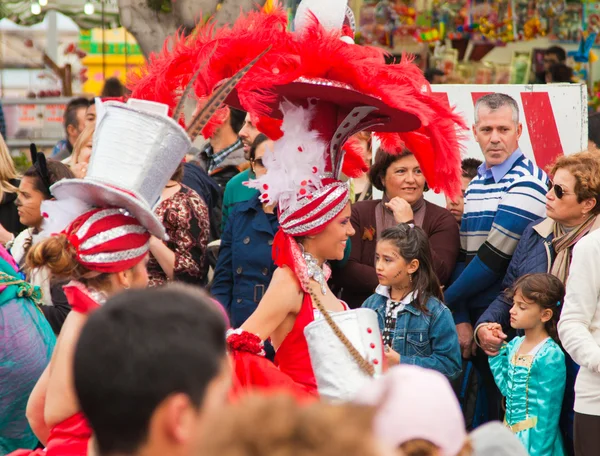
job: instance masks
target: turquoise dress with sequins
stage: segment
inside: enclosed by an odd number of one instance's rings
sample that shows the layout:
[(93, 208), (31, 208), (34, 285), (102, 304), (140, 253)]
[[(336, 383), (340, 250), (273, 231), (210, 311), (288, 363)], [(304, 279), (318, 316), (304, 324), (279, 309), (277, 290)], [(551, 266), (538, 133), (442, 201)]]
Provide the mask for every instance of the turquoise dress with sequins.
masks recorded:
[(501, 348), (497, 356), (488, 358), (497, 385), (506, 400), (505, 425), (511, 429), (523, 444), (531, 456), (563, 456), (565, 453), (559, 428), (559, 421), (566, 380), (565, 356), (558, 344), (549, 338), (532, 354), (517, 354), (524, 337), (517, 337)]

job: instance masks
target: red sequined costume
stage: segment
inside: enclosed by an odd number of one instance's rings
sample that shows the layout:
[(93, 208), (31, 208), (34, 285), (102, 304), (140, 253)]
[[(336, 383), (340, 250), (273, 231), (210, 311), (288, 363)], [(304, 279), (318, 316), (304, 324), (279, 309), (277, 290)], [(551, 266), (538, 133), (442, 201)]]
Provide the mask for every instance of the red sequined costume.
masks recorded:
[[(211, 20), (188, 36), (174, 36), (160, 54), (151, 56), (147, 66), (132, 82), (133, 96), (170, 104), (172, 113), (180, 93), (191, 85), (201, 104), (213, 91), (216, 97), (230, 81), (237, 81), (235, 90), (222, 96), (226, 104), (247, 111), (256, 121), (257, 128), (275, 141), (274, 150), (266, 152), (263, 159), (268, 174), (247, 184), (261, 191), (261, 202), (277, 205), (280, 228), (274, 239), (273, 257), (277, 266), (290, 268), (295, 274), (305, 294), (295, 325), (278, 350), (276, 358), (279, 369), (255, 355), (261, 351), (260, 340), (256, 335), (236, 331), (227, 338), (235, 361), (237, 388), (287, 388), (300, 396), (315, 393), (315, 377), (303, 331), (313, 319), (313, 304), (308, 293), (307, 265), (295, 238), (317, 235), (349, 204), (349, 190), (341, 176), (356, 177), (368, 169), (350, 137), (363, 130), (374, 131), (387, 153), (398, 154), (407, 146), (418, 159), (429, 186), (453, 196), (460, 191), (460, 149), (456, 127), (465, 127), (462, 119), (433, 95), (419, 68), (406, 57), (399, 64), (387, 65), (384, 51), (373, 47), (355, 45), (352, 39), (354, 19), (346, 0), (303, 0), (298, 7), (294, 32), (289, 31), (286, 11), (277, 5), (243, 15), (234, 24), (217, 29)], [(204, 128), (203, 135), (209, 138), (225, 117), (222, 110)], [(239, 78), (241, 69), (247, 72)]]

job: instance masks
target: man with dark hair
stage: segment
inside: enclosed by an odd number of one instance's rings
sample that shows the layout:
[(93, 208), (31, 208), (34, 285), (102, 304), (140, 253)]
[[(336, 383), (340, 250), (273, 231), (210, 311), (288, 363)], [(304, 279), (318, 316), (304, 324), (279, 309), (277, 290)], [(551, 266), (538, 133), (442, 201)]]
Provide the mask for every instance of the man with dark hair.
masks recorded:
[(543, 72), (536, 73), (536, 83), (542, 84), (546, 83), (546, 75), (552, 66), (559, 64), (565, 64), (567, 55), (565, 51), (562, 47), (558, 46), (552, 46), (545, 50), (544, 55), (544, 68)]
[(461, 166), (462, 170), (461, 181), (461, 186), (462, 194), (456, 197), (456, 201), (452, 201), (450, 198), (446, 197), (446, 208), (454, 217), (459, 225), (460, 226), (464, 209), (464, 197), (469, 184), (477, 175), (477, 171), (482, 162), (474, 158), (467, 158), (462, 161)]
[(562, 63), (558, 63), (550, 67), (550, 69), (546, 73), (546, 83), (569, 83), (573, 82), (573, 70), (566, 65)]
[(59, 141), (54, 148), (52, 152), (52, 158), (59, 161), (69, 157), (73, 150), (73, 145), (85, 127), (85, 117), (87, 109), (91, 103), (87, 98), (79, 97), (71, 100), (67, 105), (64, 113), (64, 117), (63, 121), (66, 135), (66, 139)]
[(566, 51), (562, 47), (558, 46), (551, 46), (545, 51), (544, 58), (544, 65), (546, 70), (547, 70), (554, 65), (562, 63), (564, 64), (567, 56)]
[(117, 77), (112, 77), (105, 80), (103, 88), (101, 93), (101, 97), (114, 98), (123, 97), (125, 93), (125, 87)]
[(79, 403), (94, 432), (95, 451), (100, 456), (164, 456), (190, 456), (198, 454), (202, 428), (209, 416), (226, 402), (230, 386), (231, 373), (226, 354), (225, 331), (225, 318), (213, 301), (199, 289), (177, 285), (160, 288), (128, 291), (114, 297), (90, 316), (80, 335), (74, 355), (74, 382)]
[(600, 113), (596, 112), (588, 116), (588, 150), (593, 151), (600, 152)]
[(522, 153), (518, 143), (522, 130), (517, 102), (510, 96), (500, 93), (492, 93), (479, 98), (475, 104), (473, 134), (482, 151), (485, 161), (478, 169), (478, 174), (470, 183), (465, 195), (464, 215), (461, 224), (461, 250), (455, 274), (457, 278), (444, 293), (445, 303), (453, 311), (460, 343), (464, 359), (476, 355), (473, 362), (481, 375), (488, 394), (489, 420), (501, 420), (500, 395), (489, 367), (487, 357), (481, 350), (477, 351), (473, 338), (473, 326), (502, 290), (502, 282), (518, 242), (526, 227), (533, 221), (545, 215), (545, 204), (549, 181), (547, 175)]
[[(243, 171), (231, 179), (227, 184), (224, 191), (222, 211), (221, 231), (224, 231), (228, 218), (230, 212), (236, 203), (247, 201), (256, 195), (257, 190), (246, 186), (243, 183), (256, 177), (249, 166), (245, 171)], [(239, 132), (239, 137), (242, 142), (245, 156), (249, 160), (249, 154), (252, 144), (260, 132), (254, 124), (250, 114), (246, 114), (245, 120), (242, 128)]]
[(444, 72), (436, 68), (428, 68), (424, 73), (424, 75), (427, 80), (430, 84), (441, 84), (445, 83), (446, 75)]
[(205, 147), (200, 153), (199, 158), (203, 167), (214, 180), (223, 188), (231, 178), (248, 167), (248, 163), (245, 156), (243, 146), (238, 134), (244, 124), (245, 112), (232, 108), (228, 108), (228, 113), (226, 119), (216, 130)]

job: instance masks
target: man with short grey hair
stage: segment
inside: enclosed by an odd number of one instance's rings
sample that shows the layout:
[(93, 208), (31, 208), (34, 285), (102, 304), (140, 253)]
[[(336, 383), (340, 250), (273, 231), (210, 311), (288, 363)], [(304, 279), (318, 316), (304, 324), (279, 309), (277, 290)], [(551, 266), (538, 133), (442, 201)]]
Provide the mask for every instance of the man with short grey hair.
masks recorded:
[[(518, 145), (522, 130), (517, 102), (511, 97), (498, 92), (481, 97), (476, 103), (473, 133), (483, 153), (485, 161), (478, 169), (478, 176), (469, 184), (465, 196), (465, 208), (461, 226), (461, 252), (457, 269), (461, 272), (445, 293), (446, 304), (453, 311), (464, 359), (476, 354), (476, 346), (473, 341), (473, 325), (502, 290), (502, 281), (518, 242), (525, 228), (533, 221), (545, 215), (545, 197), (549, 182), (547, 175), (523, 154)], [(486, 355), (480, 350), (473, 361), (481, 374), (488, 393), (490, 419), (499, 419), (501, 414), (497, 389), (489, 368)]]

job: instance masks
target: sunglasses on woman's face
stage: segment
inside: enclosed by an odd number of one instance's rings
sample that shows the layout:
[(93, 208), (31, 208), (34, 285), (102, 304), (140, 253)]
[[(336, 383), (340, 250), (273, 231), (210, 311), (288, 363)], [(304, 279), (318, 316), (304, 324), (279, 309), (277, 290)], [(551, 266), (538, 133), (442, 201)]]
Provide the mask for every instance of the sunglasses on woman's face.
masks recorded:
[(255, 166), (264, 167), (264, 164), (262, 158), (252, 159), (252, 164)]
[(565, 191), (560, 185), (551, 183), (550, 185), (550, 189), (554, 190), (555, 195), (558, 199), (562, 199), (564, 195), (572, 194), (570, 193), (572, 192)]

